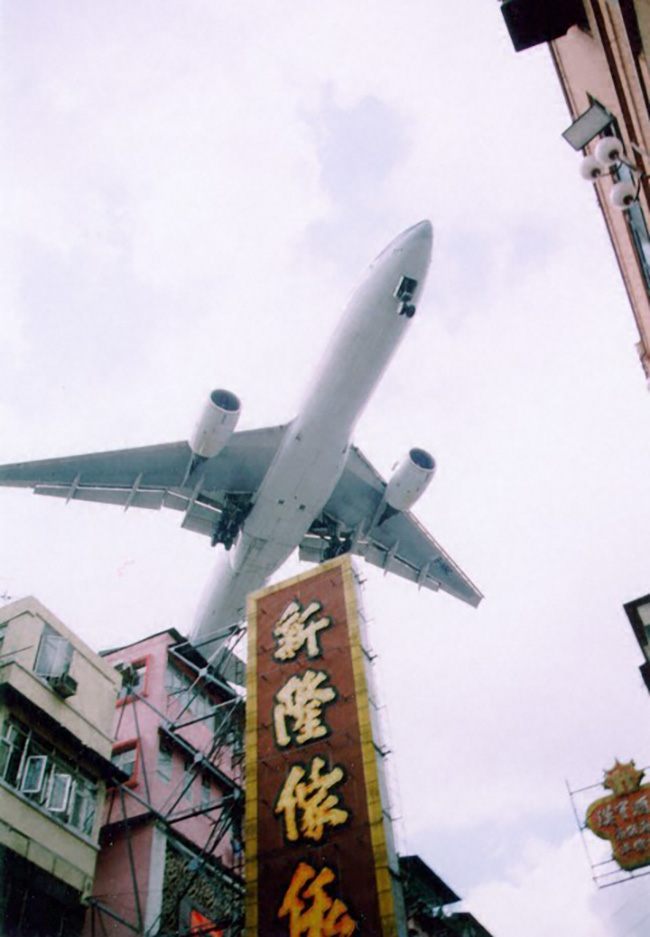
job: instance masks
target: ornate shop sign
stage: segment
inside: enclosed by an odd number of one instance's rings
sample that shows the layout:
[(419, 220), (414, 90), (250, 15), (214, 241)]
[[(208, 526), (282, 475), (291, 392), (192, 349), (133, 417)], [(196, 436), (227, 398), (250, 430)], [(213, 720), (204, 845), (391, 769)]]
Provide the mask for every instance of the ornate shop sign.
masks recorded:
[(366, 676), (366, 658), (361, 644), (356, 587), (351, 562), (346, 555), (318, 566), (301, 576), (257, 592), (249, 598), (249, 636), (247, 669), (246, 782), (246, 937), (352, 937), (395, 937), (396, 927), (378, 778), (377, 752), (373, 744)]
[(605, 773), (603, 786), (613, 791), (611, 795), (598, 800), (589, 807), (586, 814), (586, 826), (599, 837), (610, 841), (614, 859), (623, 870), (630, 871), (650, 864), (650, 784), (641, 784), (644, 771), (636, 769), (634, 761), (622, 764), (616, 761), (614, 767)]

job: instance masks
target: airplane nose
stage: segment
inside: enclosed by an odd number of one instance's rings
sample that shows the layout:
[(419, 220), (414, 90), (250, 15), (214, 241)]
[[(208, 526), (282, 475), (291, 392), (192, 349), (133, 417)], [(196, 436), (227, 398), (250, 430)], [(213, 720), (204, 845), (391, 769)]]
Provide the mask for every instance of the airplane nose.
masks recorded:
[(431, 241), (433, 237), (433, 228), (431, 222), (427, 219), (425, 219), (416, 224), (404, 231), (402, 236), (406, 239), (411, 240), (424, 240)]
[(396, 258), (405, 253), (422, 255), (423, 257), (430, 258), (433, 238), (433, 229), (430, 220), (423, 220), (405, 230), (395, 237), (389, 244), (375, 259), (371, 265), (372, 270), (377, 264), (391, 262), (390, 258)]

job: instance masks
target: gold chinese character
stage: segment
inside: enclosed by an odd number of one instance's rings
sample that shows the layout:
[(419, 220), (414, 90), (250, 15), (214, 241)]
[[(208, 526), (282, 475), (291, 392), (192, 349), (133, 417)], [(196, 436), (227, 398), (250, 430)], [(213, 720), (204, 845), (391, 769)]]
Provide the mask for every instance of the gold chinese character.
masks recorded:
[(336, 879), (330, 867), (324, 866), (317, 875), (315, 868), (301, 861), (296, 868), (277, 915), (279, 919), (289, 916), (289, 937), (351, 937), (357, 930), (357, 924), (349, 915), (347, 906), (338, 898), (332, 899), (324, 889)]
[(329, 793), (330, 789), (343, 780), (344, 773), (341, 767), (336, 766), (329, 772), (322, 774), (325, 763), (323, 758), (316, 756), (311, 763), (308, 782), (304, 780), (307, 773), (302, 765), (293, 765), (275, 805), (275, 815), (284, 814), (286, 839), (293, 843), (301, 837), (317, 842), (321, 840), (325, 826), (339, 826), (347, 821), (350, 812), (338, 807), (339, 799), (337, 795)]
[(291, 743), (291, 736), (287, 728), (287, 719), (293, 722), (291, 731), (297, 744), (304, 744), (309, 741), (328, 735), (328, 729), (322, 720), (322, 707), (336, 698), (336, 691), (331, 686), (321, 686), (329, 679), (326, 672), (307, 669), (302, 676), (293, 675), (278, 692), (275, 697), (276, 701), (273, 714), (276, 740), (279, 746), (286, 747)]
[(273, 633), (276, 639), (278, 646), (274, 654), (275, 659), (282, 661), (293, 660), (304, 645), (307, 657), (312, 658), (319, 656), (321, 652), (318, 640), (318, 632), (333, 623), (328, 615), (317, 619), (313, 618), (322, 610), (321, 602), (313, 601), (303, 610), (302, 605), (295, 599), (287, 607), (274, 628)]

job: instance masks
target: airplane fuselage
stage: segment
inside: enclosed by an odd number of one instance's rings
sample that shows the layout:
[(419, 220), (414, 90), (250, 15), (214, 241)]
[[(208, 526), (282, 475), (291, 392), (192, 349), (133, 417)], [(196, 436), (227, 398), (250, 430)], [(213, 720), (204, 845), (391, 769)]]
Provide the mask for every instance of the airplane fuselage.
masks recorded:
[(264, 478), (231, 552), (220, 551), (219, 560), (199, 606), (191, 639), (207, 657), (215, 648), (208, 639), (232, 623), (244, 617), (247, 594), (261, 587), (271, 574), (292, 554), (323, 509), (344, 469), (354, 426), (410, 324), (413, 306), (406, 307), (396, 294), (404, 277), (411, 281), (408, 303), (416, 304), (424, 283), (431, 257), (432, 233), (430, 222), (422, 222), (397, 237), (373, 262), (345, 309), (339, 326), (332, 339), (296, 418), (289, 425), (275, 457)]

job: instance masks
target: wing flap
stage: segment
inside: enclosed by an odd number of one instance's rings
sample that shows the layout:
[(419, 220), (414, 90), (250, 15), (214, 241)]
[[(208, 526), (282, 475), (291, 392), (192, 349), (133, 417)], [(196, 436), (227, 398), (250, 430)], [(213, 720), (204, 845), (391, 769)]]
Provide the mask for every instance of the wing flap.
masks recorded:
[(428, 564), (418, 568), (402, 559), (398, 553), (393, 553), (385, 547), (373, 542), (368, 544), (365, 548), (360, 550), (359, 554), (369, 563), (417, 584), (421, 587), (427, 588), (437, 592), (440, 587), (440, 582), (428, 573)]
[(186, 513), (181, 526), (186, 529), (209, 536), (213, 536), (221, 515), (221, 511), (215, 508), (205, 504), (194, 502), (186, 502)]
[(109, 504), (127, 507), (133, 506), (148, 509), (158, 510), (162, 507), (165, 492), (159, 490), (135, 491), (131, 489), (74, 486), (74, 484), (69, 486), (47, 485), (36, 485), (33, 490), (35, 494), (61, 498), (68, 500), (76, 500)]

